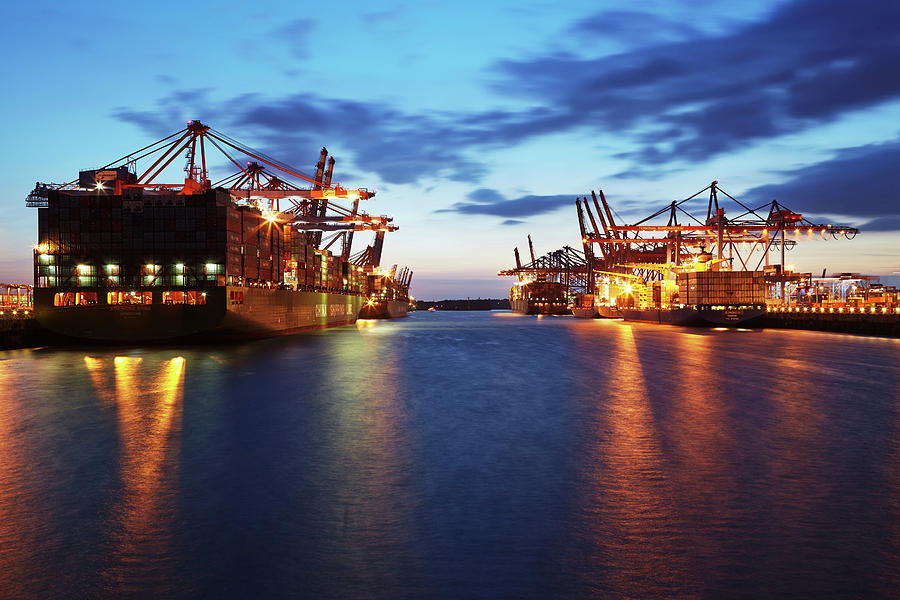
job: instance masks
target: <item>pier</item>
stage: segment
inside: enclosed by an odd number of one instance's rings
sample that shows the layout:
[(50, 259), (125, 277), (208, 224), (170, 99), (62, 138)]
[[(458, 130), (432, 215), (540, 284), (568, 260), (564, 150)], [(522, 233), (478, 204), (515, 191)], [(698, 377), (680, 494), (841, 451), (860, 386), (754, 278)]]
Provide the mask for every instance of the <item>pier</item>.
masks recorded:
[(762, 322), (763, 327), (770, 328), (812, 330), (892, 337), (900, 337), (900, 308), (871, 308), (867, 309), (845, 308), (779, 307), (769, 307)]

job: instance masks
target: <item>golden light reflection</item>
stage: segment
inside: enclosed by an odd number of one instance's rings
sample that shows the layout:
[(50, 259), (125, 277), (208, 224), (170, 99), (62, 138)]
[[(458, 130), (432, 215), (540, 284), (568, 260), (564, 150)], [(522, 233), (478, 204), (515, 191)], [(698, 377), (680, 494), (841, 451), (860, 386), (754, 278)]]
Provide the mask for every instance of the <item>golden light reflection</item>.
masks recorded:
[(790, 373), (794, 381), (803, 382), (803, 385), (775, 386), (771, 394), (772, 425), (766, 433), (768, 447), (778, 449), (772, 453), (769, 467), (772, 477), (780, 484), (772, 487), (769, 501), (773, 507), (772, 518), (775, 526), (790, 532), (800, 524), (816, 518), (824, 501), (831, 492), (833, 482), (816, 467), (820, 462), (827, 445), (827, 437), (824, 433), (828, 413), (822, 400), (829, 398), (829, 389), (820, 386), (820, 365), (801, 354), (806, 348), (793, 348), (791, 342), (782, 345), (770, 355), (769, 372)]
[(102, 359), (88, 356), (84, 357), (85, 365), (98, 398), (108, 402), (115, 402), (115, 385), (108, 367)]
[(39, 469), (31, 455), (31, 446), (23, 436), (22, 416), (28, 414), (18, 394), (14, 393), (25, 382), (13, 367), (13, 361), (0, 361), (0, 423), (0, 596), (12, 598), (27, 597), (30, 582), (40, 575), (40, 566), (34, 560), (43, 541), (44, 513), (38, 482), (34, 480)]
[[(582, 501), (583, 522), (578, 526), (593, 548), (588, 554), (597, 564), (584, 567), (583, 572), (604, 573), (604, 579), (596, 584), (612, 594), (626, 594), (631, 597), (665, 597), (670, 589), (692, 589), (696, 578), (686, 552), (686, 542), (677, 538), (679, 517), (672, 487), (663, 457), (660, 435), (654, 415), (634, 328), (617, 326), (607, 328), (611, 341), (602, 395), (597, 396), (591, 434), (595, 442), (589, 448), (586, 496)], [(614, 556), (613, 562), (626, 567), (610, 569), (609, 556)], [(592, 334), (589, 328), (576, 328)]]
[[(134, 570), (151, 571), (170, 554), (174, 513), (174, 485), (179, 447), (185, 367), (185, 359), (181, 356), (159, 362), (145, 361), (140, 357), (116, 356), (113, 360), (115, 380), (115, 401), (117, 409), (121, 451), (120, 462), (123, 496), (113, 512), (112, 523), (114, 554), (109, 567), (104, 574), (116, 590), (127, 592), (129, 583), (141, 578)], [(97, 364), (85, 358), (89, 371)]]
[[(727, 528), (727, 520), (733, 516), (729, 504), (735, 496), (734, 490), (737, 486), (731, 461), (740, 452), (735, 449), (736, 442), (730, 415), (735, 407), (729, 404), (733, 397), (726, 385), (732, 366), (720, 353), (733, 341), (733, 337), (695, 333), (684, 333), (674, 337), (674, 350), (678, 357), (678, 371), (672, 378), (671, 413), (667, 421), (669, 447), (667, 455), (674, 457), (673, 482), (680, 512), (691, 531)], [(708, 564), (719, 556), (735, 551), (735, 547), (722, 547), (727, 541), (710, 536), (701, 544), (693, 545), (685, 550), (693, 564)]]

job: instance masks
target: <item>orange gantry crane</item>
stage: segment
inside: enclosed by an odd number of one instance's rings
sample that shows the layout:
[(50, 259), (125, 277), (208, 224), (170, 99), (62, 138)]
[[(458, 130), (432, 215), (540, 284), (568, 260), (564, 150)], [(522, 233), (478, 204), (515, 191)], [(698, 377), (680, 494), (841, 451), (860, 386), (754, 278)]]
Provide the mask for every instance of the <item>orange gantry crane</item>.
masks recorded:
[[(345, 260), (350, 256), (353, 233), (357, 231), (375, 231), (376, 241), (362, 253), (370, 265), (379, 266), (384, 233), (398, 229), (389, 215), (373, 216), (358, 210), (360, 201), (373, 198), (376, 193), (365, 188), (349, 189), (331, 181), (335, 162), (323, 146), (314, 176), (307, 174), (229, 137), (198, 120), (190, 120), (186, 127), (97, 169), (81, 172), (78, 179), (60, 184), (38, 183), (26, 199), (26, 204), (31, 207), (46, 206), (48, 190), (89, 189), (99, 192), (120, 195), (134, 188), (153, 190), (177, 190), (177, 194), (193, 194), (215, 188), (225, 188), (236, 199), (255, 205), (262, 204), (267, 217), (309, 234), (316, 248), (328, 249), (337, 239), (342, 241), (342, 256)], [(209, 178), (207, 151), (213, 147), (238, 170), (215, 182)], [(179, 155), (186, 158), (183, 183), (174, 184), (158, 182), (161, 175)], [(140, 173), (136, 172), (138, 161), (153, 161)], [(284, 199), (291, 205), (282, 211), (279, 203)], [(352, 202), (349, 208), (339, 204), (338, 200)], [(323, 232), (333, 233), (330, 239), (323, 241)]]
[[(858, 234), (858, 229), (847, 226), (816, 224), (774, 200), (756, 208), (749, 207), (720, 188), (716, 180), (708, 186), (687, 198), (672, 202), (667, 206), (632, 224), (617, 224), (610, 206), (601, 190), (598, 197), (592, 190), (591, 200), (599, 219), (598, 227), (586, 196), (576, 200), (580, 228), (585, 251), (594, 244), (598, 245), (601, 255), (594, 260), (594, 270), (628, 273), (651, 279), (659, 277), (659, 265), (679, 266), (703, 252), (712, 253), (717, 261), (728, 261), (735, 270), (757, 270), (771, 266), (771, 252), (776, 249), (780, 251), (780, 262), (776, 271), (785, 276), (785, 250), (792, 249), (799, 240), (820, 236), (825, 239), (852, 238)], [(686, 205), (709, 191), (705, 220), (687, 211)], [(725, 209), (719, 202), (720, 193), (735, 203), (743, 212), (733, 219), (726, 218)], [(667, 218), (667, 224), (651, 224), (652, 219)], [(582, 210), (582, 201), (591, 226), (587, 226)]]

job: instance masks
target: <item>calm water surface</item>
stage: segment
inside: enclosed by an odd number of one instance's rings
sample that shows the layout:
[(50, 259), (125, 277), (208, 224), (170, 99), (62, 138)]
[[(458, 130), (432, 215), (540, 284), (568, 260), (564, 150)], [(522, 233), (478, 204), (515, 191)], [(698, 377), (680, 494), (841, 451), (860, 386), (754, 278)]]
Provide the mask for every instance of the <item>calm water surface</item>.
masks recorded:
[(0, 598), (143, 596), (147, 597), (486, 598), (896, 597), (900, 586), (900, 340), (790, 331), (718, 331), (493, 313), (418, 313), (396, 322), (361, 322), (353, 327), (228, 347), (72, 348), (0, 352)]

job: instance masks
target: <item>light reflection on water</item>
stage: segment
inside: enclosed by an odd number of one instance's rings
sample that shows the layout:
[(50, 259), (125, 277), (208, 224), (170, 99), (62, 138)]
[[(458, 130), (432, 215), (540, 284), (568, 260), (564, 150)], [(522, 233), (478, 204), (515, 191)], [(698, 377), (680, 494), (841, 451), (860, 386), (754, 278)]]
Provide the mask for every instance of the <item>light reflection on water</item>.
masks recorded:
[[(103, 573), (110, 581), (112, 589), (119, 593), (132, 593), (146, 589), (165, 565), (159, 565), (173, 559), (174, 498), (185, 369), (185, 360), (181, 355), (148, 367), (142, 357), (117, 356), (112, 360), (115, 379), (115, 401), (119, 422), (120, 456), (122, 488), (111, 517), (113, 544), (111, 565)], [(108, 387), (96, 389), (100, 397)]]
[[(609, 569), (613, 555), (615, 564), (629, 565), (627, 569), (611, 569), (607, 578), (599, 578), (592, 587), (603, 595), (627, 588), (635, 597), (660, 597), (689, 581), (683, 545), (669, 524), (677, 518), (670, 481), (666, 477), (659, 432), (652, 410), (644, 366), (638, 353), (634, 333), (630, 328), (618, 327), (615, 331), (606, 395), (597, 398), (598, 422), (606, 431), (596, 436), (599, 441), (596, 454), (590, 462), (595, 468), (590, 474), (594, 495), (584, 527), (598, 547), (593, 554), (606, 557), (601, 566)], [(606, 569), (594, 568), (595, 573)]]
[(315, 334), (219, 348), (64, 349), (0, 352), (0, 596), (26, 597), (143, 595), (163, 597), (524, 597), (871, 596), (897, 590), (900, 567), (900, 341), (805, 332), (695, 330), (559, 317), (537, 319), (504, 313), (418, 313), (400, 321), (371, 321)]

